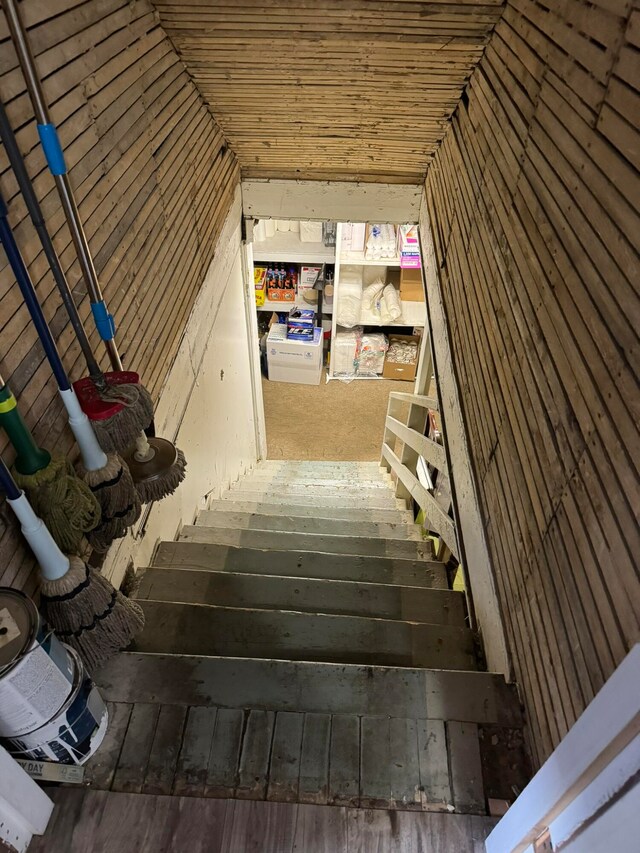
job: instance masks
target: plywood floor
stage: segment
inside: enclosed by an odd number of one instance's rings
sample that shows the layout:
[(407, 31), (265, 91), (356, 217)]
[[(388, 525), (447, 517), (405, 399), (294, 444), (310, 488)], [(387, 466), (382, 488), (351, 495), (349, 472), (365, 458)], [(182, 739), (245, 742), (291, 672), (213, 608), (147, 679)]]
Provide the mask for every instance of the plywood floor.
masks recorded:
[(319, 386), (272, 382), (263, 377), (263, 392), (267, 437), (267, 459), (329, 460), (342, 461), (374, 461), (379, 459), (389, 393), (393, 391), (412, 392), (414, 383), (391, 380), (341, 382), (337, 380), (325, 383), (324, 376)]
[(232, 800), (219, 800), (120, 793), (60, 787), (49, 791), (57, 806), (44, 836), (33, 840), (28, 853), (183, 853), (323, 853), (477, 853), (484, 850), (484, 840), (496, 823), (494, 818), (466, 815), (376, 811), (324, 806)]

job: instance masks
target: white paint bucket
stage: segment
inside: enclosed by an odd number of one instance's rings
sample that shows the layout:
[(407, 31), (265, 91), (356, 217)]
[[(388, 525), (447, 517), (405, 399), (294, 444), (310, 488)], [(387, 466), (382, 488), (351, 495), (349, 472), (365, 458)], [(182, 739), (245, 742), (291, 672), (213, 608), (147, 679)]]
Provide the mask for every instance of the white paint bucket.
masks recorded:
[(0, 737), (5, 738), (23, 734), (38, 728), (51, 719), (68, 699), (72, 691), (75, 673), (74, 663), (67, 648), (44, 626), (35, 604), (25, 594), (10, 588), (0, 588)]
[(7, 740), (8, 751), (14, 756), (39, 761), (49, 761), (67, 764), (83, 764), (93, 755), (100, 745), (106, 732), (108, 723), (108, 714), (106, 706), (98, 690), (86, 672), (80, 658), (74, 650), (69, 649), (74, 665), (75, 674), (73, 691), (58, 713), (48, 722), (36, 730)]

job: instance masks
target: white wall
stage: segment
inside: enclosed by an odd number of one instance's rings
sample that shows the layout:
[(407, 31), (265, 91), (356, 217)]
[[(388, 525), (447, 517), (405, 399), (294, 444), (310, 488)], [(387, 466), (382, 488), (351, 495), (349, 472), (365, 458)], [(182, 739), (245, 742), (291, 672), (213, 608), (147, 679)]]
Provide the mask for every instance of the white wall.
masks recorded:
[(102, 571), (118, 586), (128, 565), (132, 561), (137, 568), (148, 564), (158, 541), (173, 538), (182, 525), (191, 523), (209, 492), (218, 495), (256, 462), (257, 456), (251, 384), (249, 346), (245, 316), (240, 227), (241, 215), (239, 188), (222, 232), (215, 255), (187, 325), (178, 355), (168, 376), (156, 410), (156, 434), (175, 441), (187, 458), (187, 476), (174, 495), (153, 505), (147, 519), (144, 509), (138, 529), (112, 546)]

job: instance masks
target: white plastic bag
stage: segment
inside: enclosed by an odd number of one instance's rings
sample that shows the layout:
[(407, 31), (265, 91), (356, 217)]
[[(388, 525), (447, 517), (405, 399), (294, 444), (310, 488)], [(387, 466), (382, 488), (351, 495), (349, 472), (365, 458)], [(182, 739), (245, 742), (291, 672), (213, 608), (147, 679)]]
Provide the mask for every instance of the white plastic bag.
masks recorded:
[(362, 307), (362, 268), (350, 265), (345, 265), (340, 269), (339, 290), (337, 309), (337, 324), (346, 328), (352, 328), (359, 324)]
[(393, 322), (399, 320), (402, 316), (402, 305), (395, 287), (391, 284), (389, 284), (384, 287), (382, 300), (383, 306), (382, 311), (383, 315), (387, 313)]
[(349, 381), (355, 377), (357, 372), (359, 352), (362, 338), (362, 328), (358, 327), (347, 331), (340, 331), (336, 333), (331, 353), (331, 362), (333, 375), (345, 381)]
[(385, 355), (388, 348), (388, 339), (383, 333), (366, 333), (362, 335), (357, 370), (357, 375), (362, 376), (374, 376), (382, 373), (385, 359)]

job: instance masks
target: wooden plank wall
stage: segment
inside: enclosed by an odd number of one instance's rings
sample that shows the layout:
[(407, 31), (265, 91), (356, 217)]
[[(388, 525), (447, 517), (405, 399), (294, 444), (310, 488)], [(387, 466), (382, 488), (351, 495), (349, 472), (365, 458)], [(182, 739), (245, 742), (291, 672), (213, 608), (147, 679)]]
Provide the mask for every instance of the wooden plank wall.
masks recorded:
[(275, 0), (266, 4), (260, 0), (155, 0), (161, 20), (240, 161), (244, 177), (378, 181), (421, 184), (426, 167), (442, 137), (462, 91), (481, 55), (502, 9), (503, 0), (474, 0), (423, 2), (395, 0)]
[(638, 243), (640, 239), (639, 69), (640, 11), (638, 2), (597, 0), (555, 4), (540, 0), (510, 0), (426, 178), (426, 195), (472, 455), (516, 678), (522, 687), (528, 711), (535, 757), (540, 762), (551, 752), (638, 637), (640, 529), (638, 351)]
[[(178, 348), (183, 329), (214, 252), (216, 240), (240, 177), (236, 160), (159, 23), (157, 14), (148, 0), (23, 0), (21, 5), (49, 103), (66, 152), (67, 162), (107, 303), (118, 323), (118, 341), (124, 364), (137, 370), (156, 399)], [(75, 454), (53, 381), (4, 255), (0, 250), (0, 368), (12, 386), (28, 423), (43, 446)], [(75, 292), (88, 330), (92, 328), (80, 273), (53, 180), (44, 166), (31, 107), (3, 16), (0, 12), (0, 92), (24, 154), (56, 246)], [(10, 208), (10, 219), (72, 379), (85, 374), (81, 356), (3, 150), (0, 148), (0, 185)], [(18, 534), (11, 511), (3, 502), (0, 512), (0, 584), (34, 590), (36, 583), (33, 560)], [(90, 338), (105, 370), (109, 366), (94, 331)]]

